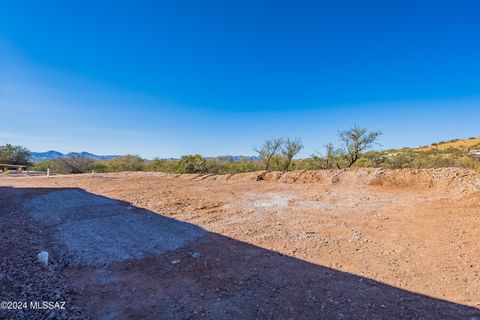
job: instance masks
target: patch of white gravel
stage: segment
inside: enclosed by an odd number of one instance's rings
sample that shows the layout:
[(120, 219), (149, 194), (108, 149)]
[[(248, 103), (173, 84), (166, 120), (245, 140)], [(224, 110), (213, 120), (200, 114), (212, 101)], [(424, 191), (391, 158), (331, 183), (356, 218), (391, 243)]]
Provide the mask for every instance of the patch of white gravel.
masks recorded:
[(244, 202), (244, 206), (248, 209), (252, 209), (270, 211), (274, 211), (286, 209), (288, 207), (291, 200), (297, 199), (298, 198), (290, 194), (282, 193), (273, 193), (252, 194), (248, 194)]

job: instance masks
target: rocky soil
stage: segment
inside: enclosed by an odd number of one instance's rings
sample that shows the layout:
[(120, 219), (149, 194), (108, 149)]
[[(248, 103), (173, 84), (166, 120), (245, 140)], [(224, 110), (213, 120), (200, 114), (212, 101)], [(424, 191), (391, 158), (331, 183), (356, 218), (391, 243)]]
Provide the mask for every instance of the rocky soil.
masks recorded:
[[(157, 173), (130, 173), (65, 176), (0, 178), (0, 258), (0, 301), (66, 301), (66, 310), (0, 310), (0, 318), (11, 319), (147, 319), (221, 319), (228, 318), (291, 319), (306, 318), (323, 319), (480, 319), (480, 176), (472, 171), (449, 168), (426, 170), (396, 170), (362, 169), (281, 173), (265, 172), (231, 175), (177, 175)], [(137, 225), (162, 216), (177, 220), (174, 225), (187, 225), (203, 233), (166, 250), (155, 244), (167, 230), (161, 224), (140, 229)], [(120, 259), (100, 255), (103, 243), (121, 253), (124, 247), (138, 247), (141, 255), (132, 254)], [(44, 268), (34, 257), (42, 250), (50, 251), (50, 265)], [(64, 243), (81, 241), (80, 251), (71, 251)], [(121, 214), (123, 223), (108, 223), (109, 217)], [(96, 232), (81, 231), (85, 225), (95, 226)], [(83, 253), (94, 260), (73, 259)], [(140, 219), (136, 214), (147, 215)]]

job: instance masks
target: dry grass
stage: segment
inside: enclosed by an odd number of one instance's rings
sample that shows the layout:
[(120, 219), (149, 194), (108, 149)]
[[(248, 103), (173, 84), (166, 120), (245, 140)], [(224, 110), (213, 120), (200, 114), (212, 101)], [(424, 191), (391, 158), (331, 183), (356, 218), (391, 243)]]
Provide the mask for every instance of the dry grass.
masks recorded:
[(451, 148), (464, 149), (468, 149), (478, 145), (480, 145), (480, 137), (476, 138), (464, 139), (460, 139), (453, 141), (443, 142), (435, 144), (425, 147), (421, 147), (413, 149), (413, 150), (418, 151), (430, 151), (435, 149), (440, 150), (445, 150)]

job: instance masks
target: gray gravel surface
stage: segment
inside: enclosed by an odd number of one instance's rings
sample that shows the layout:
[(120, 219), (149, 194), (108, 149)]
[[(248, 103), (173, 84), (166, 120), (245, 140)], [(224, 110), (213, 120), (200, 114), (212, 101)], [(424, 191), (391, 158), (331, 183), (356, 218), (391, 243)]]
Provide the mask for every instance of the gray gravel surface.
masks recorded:
[(141, 258), (149, 254), (159, 254), (180, 247), (202, 235), (204, 231), (199, 227), (159, 215), (143, 209), (133, 207), (128, 204), (102, 196), (95, 195), (79, 189), (64, 189), (44, 194), (33, 198), (25, 203), (25, 209), (33, 219), (47, 225), (51, 232), (52, 248), (66, 265), (102, 265), (114, 262), (131, 260)]
[(49, 247), (47, 230), (41, 227), (40, 223), (30, 218), (23, 210), (22, 201), (30, 195), (19, 189), (0, 187), (0, 292), (0, 301), (15, 302), (58, 302), (65, 302), (66, 310), (38, 310), (29, 308), (17, 309), (0, 309), (0, 319), (70, 319), (74, 320), (89, 319), (78, 306), (74, 305), (63, 278), (59, 275), (62, 265), (55, 256), (50, 256), (50, 264), (46, 267), (37, 262), (36, 255)]

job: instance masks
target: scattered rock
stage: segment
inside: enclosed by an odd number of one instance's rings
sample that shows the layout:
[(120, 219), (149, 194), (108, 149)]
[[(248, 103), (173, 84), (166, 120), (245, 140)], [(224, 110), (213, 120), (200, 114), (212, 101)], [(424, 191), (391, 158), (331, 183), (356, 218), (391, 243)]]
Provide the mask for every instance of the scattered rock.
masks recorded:
[(38, 261), (46, 266), (48, 265), (48, 261), (49, 255), (47, 251), (41, 251), (41, 252), (37, 254), (37, 259)]

